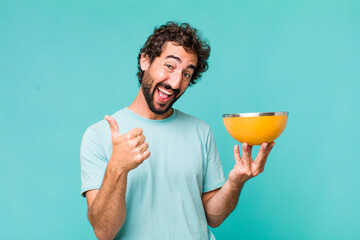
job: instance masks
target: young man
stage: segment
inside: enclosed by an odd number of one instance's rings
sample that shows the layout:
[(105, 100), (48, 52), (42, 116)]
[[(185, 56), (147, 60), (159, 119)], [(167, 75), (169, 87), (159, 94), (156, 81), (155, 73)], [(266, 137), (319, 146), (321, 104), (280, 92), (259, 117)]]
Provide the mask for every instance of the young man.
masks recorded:
[(263, 144), (254, 162), (251, 158), (251, 146), (243, 143), (243, 156), (240, 156), (238, 145), (234, 147), (235, 164), (226, 181), (211, 129), (205, 122), (172, 108), (173, 103), (184, 93), (189, 85), (195, 83), (207, 69), (207, 60), (211, 49), (199, 36), (196, 30), (188, 25), (169, 22), (155, 29), (140, 51), (138, 59), (140, 89), (133, 103), (101, 121), (89, 127), (84, 134), (81, 147), (81, 159), (82, 195), (86, 197), (89, 208), (88, 217), (96, 235), (100, 239), (215, 239), (207, 226), (218, 227), (236, 207), (242, 187), (245, 182), (263, 171), (267, 157), (274, 144)]

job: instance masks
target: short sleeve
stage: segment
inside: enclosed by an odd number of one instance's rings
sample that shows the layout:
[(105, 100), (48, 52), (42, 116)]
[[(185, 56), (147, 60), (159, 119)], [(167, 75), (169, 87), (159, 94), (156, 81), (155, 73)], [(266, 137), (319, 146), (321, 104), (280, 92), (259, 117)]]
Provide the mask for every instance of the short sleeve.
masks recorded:
[(100, 138), (98, 134), (94, 129), (88, 128), (85, 132), (81, 144), (80, 152), (81, 174), (81, 195), (85, 197), (85, 192), (92, 189), (100, 189), (104, 176), (108, 161), (104, 149), (103, 145)]
[(222, 187), (222, 186), (226, 181), (223, 170), (218, 151), (212, 131), (211, 132), (211, 128), (207, 137), (206, 143), (207, 159), (207, 163), (204, 181), (203, 184), (203, 192), (208, 192), (216, 189)]

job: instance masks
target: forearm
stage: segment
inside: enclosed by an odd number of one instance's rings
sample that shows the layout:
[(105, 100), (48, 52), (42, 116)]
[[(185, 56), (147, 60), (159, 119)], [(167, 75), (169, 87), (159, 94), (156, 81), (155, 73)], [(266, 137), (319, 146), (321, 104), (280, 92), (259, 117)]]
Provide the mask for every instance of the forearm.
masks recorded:
[(96, 236), (100, 239), (113, 239), (121, 228), (125, 220), (126, 216), (126, 207), (125, 198), (126, 192), (127, 176), (128, 172), (113, 169), (109, 163), (105, 175), (101, 188), (97, 194), (95, 199), (88, 211), (89, 220), (94, 230)]
[(220, 225), (229, 215), (235, 208), (238, 202), (240, 194), (243, 184), (239, 185), (235, 187), (230, 184), (229, 179), (218, 192), (213, 196), (204, 204), (204, 208), (206, 215), (208, 225), (212, 227), (216, 227)]

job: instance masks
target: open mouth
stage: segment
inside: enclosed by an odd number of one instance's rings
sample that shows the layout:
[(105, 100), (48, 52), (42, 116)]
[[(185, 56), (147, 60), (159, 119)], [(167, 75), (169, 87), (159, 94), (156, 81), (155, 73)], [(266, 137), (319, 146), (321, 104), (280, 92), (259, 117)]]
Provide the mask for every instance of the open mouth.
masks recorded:
[(174, 95), (174, 92), (170, 90), (168, 90), (162, 87), (157, 87), (159, 99), (163, 102), (165, 103), (166, 102)]

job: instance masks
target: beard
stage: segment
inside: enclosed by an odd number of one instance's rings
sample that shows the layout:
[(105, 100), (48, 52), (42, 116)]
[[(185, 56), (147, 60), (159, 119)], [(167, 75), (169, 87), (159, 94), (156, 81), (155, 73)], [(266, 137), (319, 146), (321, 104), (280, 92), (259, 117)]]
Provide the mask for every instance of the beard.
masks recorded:
[[(146, 101), (149, 108), (152, 112), (158, 115), (161, 115), (168, 112), (172, 107), (173, 104), (178, 100), (181, 95), (177, 96), (181, 90), (177, 89), (172, 89), (170, 85), (162, 83), (159, 83), (155, 86), (153, 86), (154, 80), (148, 71), (145, 71), (143, 76), (141, 88)], [(168, 103), (164, 104), (159, 104), (160, 108), (156, 108), (154, 101), (154, 97), (156, 89), (161, 86), (166, 89), (171, 90), (174, 92), (174, 97), (172, 101)]]

